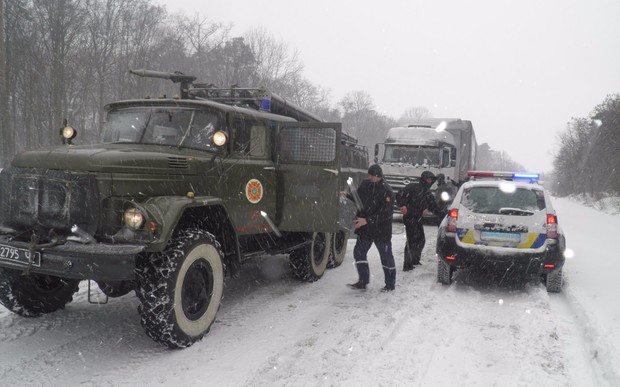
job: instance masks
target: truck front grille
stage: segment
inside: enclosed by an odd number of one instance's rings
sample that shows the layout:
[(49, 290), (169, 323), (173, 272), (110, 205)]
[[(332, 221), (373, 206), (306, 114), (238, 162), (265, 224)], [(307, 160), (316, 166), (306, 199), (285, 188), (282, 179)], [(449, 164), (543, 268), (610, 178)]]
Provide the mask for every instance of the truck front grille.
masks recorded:
[(27, 234), (35, 232), (45, 235), (51, 230), (58, 234), (67, 234), (73, 225), (77, 225), (82, 229), (93, 234), (97, 228), (100, 211), (96, 180), (94, 176), (85, 174), (74, 174), (62, 171), (16, 168), (9, 168), (2, 171), (0, 175), (0, 222), (2, 226)]

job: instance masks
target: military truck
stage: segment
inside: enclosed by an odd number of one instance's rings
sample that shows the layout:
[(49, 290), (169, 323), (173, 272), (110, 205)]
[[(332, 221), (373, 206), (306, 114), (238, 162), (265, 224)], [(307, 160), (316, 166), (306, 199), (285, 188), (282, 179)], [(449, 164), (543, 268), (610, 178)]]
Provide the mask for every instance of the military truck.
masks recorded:
[(101, 144), (76, 145), (76, 130), (68, 125), (61, 130), (64, 145), (20, 153), (0, 174), (0, 303), (21, 316), (35, 317), (62, 309), (72, 300), (81, 280), (88, 280), (89, 301), (92, 281), (109, 297), (118, 297), (135, 290), (140, 302), (138, 309), (145, 332), (155, 341), (171, 348), (184, 348), (201, 339), (210, 329), (220, 305), (226, 276), (234, 276), (242, 263), (262, 255), (289, 254), (292, 274), (301, 281), (318, 281), (328, 266), (339, 266), (344, 256), (354, 210), (341, 202), (339, 193), (351, 179), (357, 185), (367, 172), (368, 152), (355, 139), (342, 133), (340, 123), (328, 123), (263, 88), (220, 88), (196, 82), (195, 76), (146, 70), (134, 70), (137, 76), (167, 79), (180, 84), (179, 96), (118, 101), (107, 105)]

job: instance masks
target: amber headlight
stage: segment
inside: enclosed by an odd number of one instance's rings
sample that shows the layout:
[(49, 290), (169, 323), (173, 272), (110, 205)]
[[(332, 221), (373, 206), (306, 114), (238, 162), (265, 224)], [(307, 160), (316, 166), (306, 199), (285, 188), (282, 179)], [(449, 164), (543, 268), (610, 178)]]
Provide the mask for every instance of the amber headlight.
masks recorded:
[(142, 213), (138, 209), (134, 208), (129, 208), (124, 212), (123, 217), (124, 223), (130, 228), (134, 230), (138, 230), (143, 226), (144, 222), (144, 217)]
[(74, 139), (77, 133), (75, 129), (71, 127), (67, 126), (62, 129), (62, 136), (67, 140), (69, 140)]
[(213, 142), (216, 146), (220, 147), (224, 146), (227, 142), (228, 140), (228, 136), (226, 132), (220, 131), (218, 131), (214, 133), (213, 138)]

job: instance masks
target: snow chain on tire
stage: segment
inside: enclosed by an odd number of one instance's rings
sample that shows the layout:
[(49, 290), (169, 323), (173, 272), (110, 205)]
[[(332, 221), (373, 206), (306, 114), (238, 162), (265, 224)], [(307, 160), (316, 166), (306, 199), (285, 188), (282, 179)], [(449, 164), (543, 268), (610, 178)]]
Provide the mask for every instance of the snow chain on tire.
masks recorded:
[(294, 251), (290, 253), (290, 264), (294, 276), (299, 280), (304, 281), (313, 282), (321, 278), (325, 271), (329, 260), (331, 241), (332, 238), (330, 233), (313, 233), (311, 244), (300, 249)]
[(187, 229), (172, 238), (163, 252), (146, 257), (136, 270), (139, 284), (137, 293), (141, 301), (138, 311), (141, 317), (141, 322), (148, 336), (157, 342), (172, 348), (184, 348), (201, 339), (209, 330), (219, 309), (224, 287), (224, 273), (223, 256), (220, 245), (212, 234), (198, 229)]
[(74, 294), (78, 291), (80, 280), (74, 279), (68, 279), (46, 275), (34, 274), (22, 274), (18, 271), (7, 269), (0, 269), (0, 303), (13, 312), (24, 317), (38, 317), (44, 314), (51, 313), (60, 309), (64, 309), (65, 305), (72, 301)]

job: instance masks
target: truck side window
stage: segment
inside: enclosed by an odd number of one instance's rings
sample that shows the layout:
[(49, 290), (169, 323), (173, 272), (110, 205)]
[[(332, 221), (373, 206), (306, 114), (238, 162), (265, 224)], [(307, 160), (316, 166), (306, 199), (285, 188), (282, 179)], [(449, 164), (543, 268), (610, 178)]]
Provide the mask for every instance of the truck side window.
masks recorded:
[(250, 131), (249, 152), (250, 155), (257, 158), (269, 158), (270, 140), (267, 129), (264, 125), (257, 123), (251, 127)]
[(232, 142), (233, 152), (239, 154), (256, 158), (266, 159), (270, 157), (271, 141), (267, 128), (262, 122), (255, 120), (237, 118), (233, 120), (232, 131)]
[(448, 148), (442, 148), (442, 157), (441, 166), (444, 167), (449, 167), (450, 165), (450, 149)]
[(232, 125), (232, 142), (233, 152), (236, 153), (247, 154), (249, 150), (249, 134), (246, 130), (246, 124), (245, 120), (238, 118), (234, 118)]

